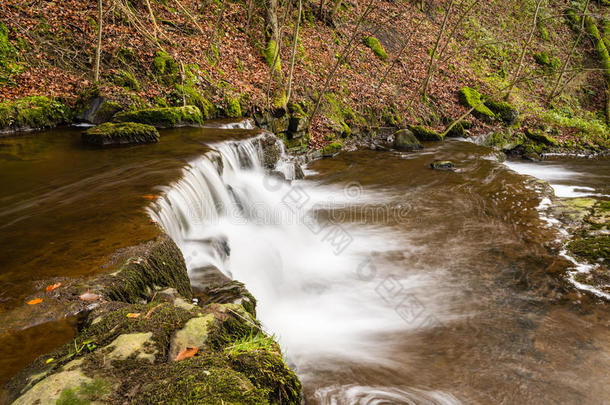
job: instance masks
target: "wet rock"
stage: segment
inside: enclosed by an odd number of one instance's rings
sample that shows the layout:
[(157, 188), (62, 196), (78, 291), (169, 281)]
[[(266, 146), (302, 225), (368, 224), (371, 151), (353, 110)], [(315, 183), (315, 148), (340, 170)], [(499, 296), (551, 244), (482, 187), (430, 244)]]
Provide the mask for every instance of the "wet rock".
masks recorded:
[(231, 281), (205, 289), (202, 299), (202, 303), (205, 304), (215, 303), (240, 305), (254, 317), (256, 316), (255, 308), (256, 306), (256, 300), (245, 287), (243, 283), (233, 280)]
[(398, 131), (394, 135), (394, 140), (393, 144), (394, 148), (401, 150), (408, 151), (412, 151), (419, 150), (423, 149), (423, 146), (411, 131), (407, 129), (403, 129)]
[(322, 158), (323, 157), (331, 157), (335, 156), (340, 152), (343, 147), (343, 146), (342, 142), (332, 142), (324, 147), (320, 150)]
[(206, 349), (206, 344), (210, 330), (213, 325), (214, 317), (211, 313), (207, 315), (190, 319), (183, 328), (175, 332), (171, 340), (168, 357), (168, 361), (174, 361), (180, 352), (188, 347), (197, 347), (200, 351)]
[(557, 146), (558, 144), (556, 140), (547, 135), (541, 131), (532, 130), (530, 129), (526, 129), (525, 134), (527, 138), (535, 142), (548, 146)]
[(298, 162), (293, 162), (294, 166), (295, 179), (298, 180), (306, 178), (303, 170), (301, 166)]
[(80, 367), (81, 361), (75, 360), (65, 365), (57, 372), (39, 381), (13, 402), (13, 405), (29, 405), (33, 404), (48, 405), (55, 405), (64, 390), (74, 389), (85, 383), (91, 383), (93, 380), (85, 375)]
[(132, 357), (138, 360), (146, 361), (152, 364), (155, 360), (156, 350), (149, 348), (154, 345), (152, 338), (152, 332), (148, 332), (146, 333), (140, 333), (124, 334), (119, 336), (106, 347), (106, 356), (111, 360), (125, 360), (128, 358)]
[(298, 133), (304, 134), (304, 132), (307, 128), (308, 122), (306, 117), (302, 116), (291, 116), (289, 120), (288, 130), (293, 134)]
[(79, 114), (76, 118), (78, 121), (97, 125), (111, 121), (115, 114), (122, 110), (122, 107), (117, 103), (108, 100), (104, 97), (96, 97), (91, 100), (87, 109)]
[(114, 116), (113, 121), (118, 122), (133, 122), (151, 125), (157, 128), (171, 128), (189, 126), (198, 126), (203, 124), (203, 115), (197, 106), (184, 106), (182, 107), (170, 107), (143, 109), (139, 110), (120, 112)]
[(496, 116), (507, 125), (511, 125), (515, 124), (518, 120), (519, 116), (519, 112), (513, 107), (509, 104), (505, 102), (489, 100), (485, 102), (485, 106), (489, 108)]
[(224, 284), (232, 280), (225, 275), (216, 267), (212, 265), (207, 266), (199, 267), (191, 269), (190, 276), (192, 284), (195, 288), (200, 289), (215, 285)]
[(138, 144), (155, 143), (159, 141), (159, 133), (155, 127), (148, 125), (128, 122), (119, 124), (111, 123), (105, 123), (89, 129), (82, 134), (82, 141), (86, 144), (100, 147), (121, 146)]
[(410, 125), (409, 128), (416, 138), (420, 141), (441, 141), (444, 139), (442, 134), (419, 125)]
[(468, 130), (472, 127), (472, 123), (468, 121), (462, 121), (458, 123), (447, 133), (447, 137), (459, 138), (463, 138), (467, 136), (468, 135), (467, 130)]
[(261, 138), (261, 145), (263, 152), (263, 164), (265, 168), (270, 169), (274, 169), (276, 165), (282, 154), (282, 147), (277, 138), (273, 134), (269, 133), (265, 133)]
[(438, 160), (440, 161), (435, 161), (430, 164), (430, 168), (437, 170), (441, 170), (452, 171), (456, 168), (453, 162), (449, 161), (442, 161)]

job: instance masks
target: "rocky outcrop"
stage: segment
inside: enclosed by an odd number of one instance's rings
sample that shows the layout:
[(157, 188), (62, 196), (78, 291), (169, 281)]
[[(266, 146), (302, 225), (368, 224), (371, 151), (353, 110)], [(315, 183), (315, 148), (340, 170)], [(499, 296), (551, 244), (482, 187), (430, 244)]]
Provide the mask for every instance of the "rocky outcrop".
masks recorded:
[(48, 128), (67, 123), (71, 120), (72, 113), (69, 107), (57, 100), (41, 96), (27, 97), (19, 100), (0, 102), (0, 134)]
[(111, 121), (115, 114), (122, 110), (122, 106), (117, 103), (108, 100), (104, 97), (94, 97), (89, 103), (88, 107), (77, 115), (75, 118), (78, 121), (97, 125)]
[(100, 147), (107, 147), (131, 145), (138, 144), (155, 143), (159, 141), (160, 136), (158, 131), (154, 126), (130, 122), (124, 123), (105, 123), (89, 129), (82, 133), (82, 140), (84, 144)]
[(165, 404), (189, 403), (222, 404), (301, 404), (301, 385), (296, 375), (285, 364), (278, 344), (264, 332), (255, 316), (256, 301), (241, 283), (217, 278), (218, 283), (196, 291), (196, 300), (192, 299), (193, 295), (182, 256), (176, 245), (165, 234), (153, 241), (118, 252), (109, 265), (117, 268), (114, 272), (91, 280), (84, 285), (58, 288), (65, 301), (75, 299), (89, 304), (79, 332), (75, 339), (51, 353), (42, 356), (6, 384), (7, 402), (16, 404), (95, 403), (122, 404), (126, 402)]

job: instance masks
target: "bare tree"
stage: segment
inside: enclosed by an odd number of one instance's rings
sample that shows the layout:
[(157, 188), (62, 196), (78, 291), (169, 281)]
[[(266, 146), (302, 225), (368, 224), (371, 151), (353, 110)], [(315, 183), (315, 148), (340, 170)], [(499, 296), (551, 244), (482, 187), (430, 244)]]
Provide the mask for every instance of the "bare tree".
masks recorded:
[(422, 98), (425, 100), (427, 97), (427, 91), (429, 84), (436, 55), (437, 50), (444, 33), (448, 20), (449, 16), (454, 5), (456, 1), (452, 0), (451, 1), (446, 12), (438, 35), (430, 57), (426, 76), (423, 83), (422, 90)]
[(536, 7), (533, 20), (528, 38), (523, 46), (522, 51), (519, 58), (517, 66), (516, 71), (513, 78), (512, 85), (509, 87), (505, 96), (505, 100), (509, 98), (514, 86), (517, 82), (522, 70), (524, 58), (531, 43), (535, 32), (537, 28), (538, 17), (540, 9), (542, 4), (545, 0), (537, 0)]
[(98, 0), (98, 21), (97, 44), (95, 61), (94, 80), (95, 84), (99, 82), (100, 63), (101, 57), (102, 36), (103, 24), (103, 0)]
[(366, 8), (359, 18), (348, 42), (344, 47), (340, 55), (337, 59), (324, 84), (318, 92), (318, 96), (313, 110), (309, 118), (307, 130), (310, 127), (313, 120), (319, 109), (322, 98), (327, 90), (330, 83), (333, 79), (336, 72), (341, 63), (349, 56), (352, 44), (358, 35), (362, 22), (371, 11), (374, 0), (370, 0)]
[(297, 22), (293, 34), (293, 41), (291, 61), (289, 73), (288, 86), (286, 101), (288, 103), (290, 99), (292, 90), (292, 86), (293, 74), (296, 56), (297, 46), (302, 10), (302, 0), (299, 0), (298, 9)]
[(583, 8), (581, 20), (581, 26), (577, 38), (572, 45), (569, 53), (562, 65), (560, 71), (559, 75), (551, 91), (548, 96), (546, 101), (547, 105), (552, 101), (556, 94), (558, 89), (562, 82), (575, 51), (582, 38), (584, 32), (585, 26), (586, 17), (589, 3), (589, 0), (586, 0), (585, 4)]

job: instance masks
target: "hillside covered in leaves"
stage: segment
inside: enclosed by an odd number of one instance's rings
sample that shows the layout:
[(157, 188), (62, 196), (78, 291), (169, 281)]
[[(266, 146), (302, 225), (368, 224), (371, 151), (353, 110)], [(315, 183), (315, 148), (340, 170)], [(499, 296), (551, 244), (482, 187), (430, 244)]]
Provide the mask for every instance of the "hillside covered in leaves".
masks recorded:
[[(58, 117), (48, 123), (70, 122), (92, 97), (100, 95), (111, 101), (116, 110), (191, 104), (199, 107), (205, 118), (248, 116), (269, 112), (275, 117), (287, 114), (308, 117), (304, 136), (288, 145), (293, 148), (320, 147), (382, 128), (418, 125), (443, 133), (460, 117), (469, 124), (456, 126), (467, 135), (493, 133), (504, 141), (519, 134), (536, 133), (552, 145), (600, 150), (608, 147), (610, 63), (610, 11), (605, 1), (525, 0), (491, 1), (469, 0), (366, 1), (316, 0), (248, 0), (238, 1), (198, 0), (159, 0), (41, 1), (5, 0), (0, 5), (0, 127), (9, 127), (21, 118), (18, 110), (32, 107), (52, 110)], [(502, 109), (510, 107), (520, 113), (513, 119), (502, 119)], [(96, 68), (99, 41), (99, 74)]]

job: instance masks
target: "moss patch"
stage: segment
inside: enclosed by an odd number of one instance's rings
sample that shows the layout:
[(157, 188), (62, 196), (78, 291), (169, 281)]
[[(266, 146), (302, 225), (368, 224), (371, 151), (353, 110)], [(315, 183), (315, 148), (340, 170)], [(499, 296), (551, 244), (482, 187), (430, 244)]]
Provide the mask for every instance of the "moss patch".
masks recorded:
[(89, 129), (82, 134), (82, 140), (85, 144), (103, 147), (110, 146), (130, 145), (135, 144), (156, 143), (159, 139), (159, 134), (156, 128), (152, 126), (144, 124), (132, 123), (105, 123)]
[(9, 101), (0, 103), (0, 131), (13, 131), (48, 128), (68, 122), (72, 116), (71, 110), (61, 102), (45, 97), (40, 97), (28, 97), (14, 101)]
[(547, 70), (554, 71), (558, 70), (561, 66), (561, 61), (557, 58), (552, 56), (547, 52), (539, 52), (534, 54), (534, 58), (536, 62)]
[(335, 155), (340, 152), (343, 146), (342, 142), (336, 141), (338, 142), (333, 142), (327, 145), (321, 149), (321, 152), (322, 156), (326, 157), (330, 157)]
[(489, 100), (485, 102), (485, 106), (489, 108), (497, 117), (507, 125), (512, 125), (516, 123), (519, 117), (519, 113), (513, 106), (508, 103), (500, 101), (495, 101)]
[(263, 52), (263, 55), (268, 66), (273, 69), (276, 74), (281, 75), (281, 61), (279, 55), (277, 55), (278, 51), (276, 42), (273, 40), (269, 40), (266, 47)]
[(610, 264), (610, 235), (601, 235), (599, 236), (593, 236), (581, 238), (571, 241), (568, 245), (569, 251), (578, 257), (591, 262), (597, 262), (602, 261)]
[(227, 104), (226, 113), (227, 116), (233, 118), (238, 118), (242, 116), (241, 106), (240, 103), (240, 99), (237, 97), (226, 96), (225, 100)]
[(482, 102), (482, 97), (480, 93), (474, 89), (467, 87), (463, 87), (459, 92), (459, 100), (462, 105), (468, 108), (474, 108), (473, 115), (478, 118), (488, 122), (493, 121), (496, 117), (494, 113)]
[(444, 139), (441, 133), (431, 130), (426, 128), (420, 125), (412, 125), (408, 127), (419, 141), (441, 141)]
[(364, 45), (371, 49), (376, 56), (382, 61), (387, 62), (389, 58), (387, 53), (377, 38), (373, 37), (365, 37), (363, 40)]
[(158, 80), (162, 83), (166, 85), (171, 85), (175, 83), (178, 79), (179, 67), (178, 63), (168, 54), (159, 50), (156, 55), (153, 61), (152, 70)]
[(122, 112), (115, 115), (114, 121), (119, 122), (134, 122), (152, 125), (158, 128), (168, 128), (184, 126), (195, 126), (203, 123), (203, 116), (199, 108), (192, 106), (186, 106), (182, 107), (153, 108)]

